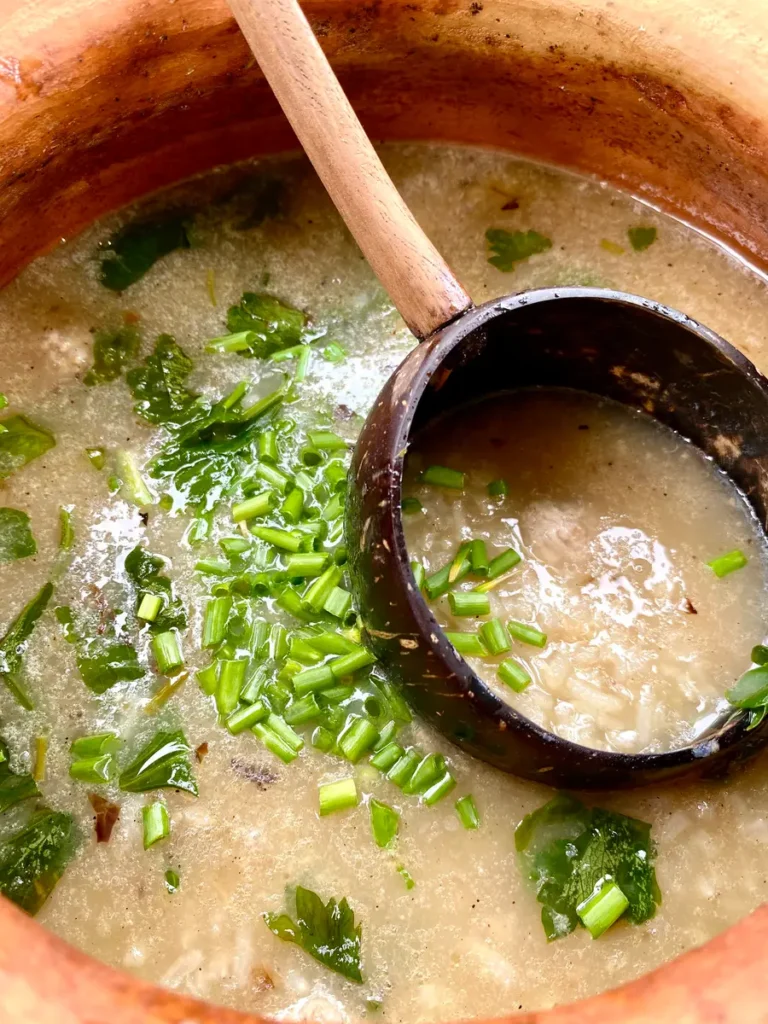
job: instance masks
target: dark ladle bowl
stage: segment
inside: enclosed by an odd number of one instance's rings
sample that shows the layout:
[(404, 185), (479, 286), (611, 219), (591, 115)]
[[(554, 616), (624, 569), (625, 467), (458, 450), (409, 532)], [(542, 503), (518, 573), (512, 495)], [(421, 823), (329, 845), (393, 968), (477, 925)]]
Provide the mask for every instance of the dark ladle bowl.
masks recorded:
[(726, 472), (748, 500), (765, 531), (768, 500), (768, 382), (742, 354), (710, 330), (681, 313), (639, 297), (603, 289), (563, 288), (535, 290), (471, 309), (414, 348), (386, 384), (365, 423), (354, 453), (347, 516), (349, 555), (354, 588), (369, 643), (416, 710), (465, 751), (515, 775), (560, 787), (594, 789), (635, 787), (688, 775), (719, 775), (758, 752), (768, 741), (768, 718), (750, 732), (747, 712), (726, 713), (692, 744), (663, 753), (626, 754), (588, 748), (553, 735), (500, 699), (473, 671), (449, 643), (415, 585), (403, 531), (401, 505), (404, 458), (409, 444), (420, 429), (448, 410), (489, 395), (530, 386), (569, 387), (613, 399), (648, 413), (695, 444)]

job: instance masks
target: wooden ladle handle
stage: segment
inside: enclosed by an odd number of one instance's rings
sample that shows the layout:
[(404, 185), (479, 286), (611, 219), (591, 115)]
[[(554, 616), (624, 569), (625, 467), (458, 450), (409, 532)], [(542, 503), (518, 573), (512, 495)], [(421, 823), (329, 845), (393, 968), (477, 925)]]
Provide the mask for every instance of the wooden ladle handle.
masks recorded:
[(363, 253), (413, 333), (422, 339), (472, 305), (471, 299), (417, 223), (394, 186), (356, 116), (296, 0), (229, 0), (229, 4), (256, 58), (303, 147)]

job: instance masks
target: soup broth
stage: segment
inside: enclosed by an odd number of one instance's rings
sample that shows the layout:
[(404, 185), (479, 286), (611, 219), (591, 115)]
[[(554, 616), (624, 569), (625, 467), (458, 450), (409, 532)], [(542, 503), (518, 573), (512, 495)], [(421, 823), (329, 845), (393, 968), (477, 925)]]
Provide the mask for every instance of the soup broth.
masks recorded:
[[(1, 565), (3, 631), (50, 579), (57, 589), (26, 643), (19, 679), (35, 706), (30, 712), (0, 686), (2, 729), (15, 771), (36, 770), (45, 804), (73, 817), (80, 838), (76, 853), (38, 916), (41, 923), (86, 952), (152, 981), (233, 1007), (298, 1018), (433, 1021), (534, 1009), (585, 996), (639, 975), (733, 924), (765, 899), (768, 777), (764, 758), (729, 781), (603, 795), (600, 805), (651, 823), (663, 904), (644, 925), (620, 921), (596, 942), (584, 929), (547, 944), (536, 899), (516, 860), (514, 826), (553, 794), (474, 762), (402, 712), (374, 665), (356, 672), (354, 687), (336, 696), (343, 713), (399, 718), (398, 743), (445, 756), (457, 789), (432, 805), (393, 786), (364, 756), (356, 763), (313, 746), (314, 722), (292, 728), (305, 744), (293, 759), (271, 732), (230, 734), (210, 695), (210, 660), (262, 662), (274, 680), (288, 660), (277, 622), (293, 632), (311, 626), (288, 612), (276, 577), (259, 577), (291, 556), (249, 532), (264, 518), (233, 519), (233, 507), (260, 495), (226, 474), (248, 460), (225, 446), (234, 428), (219, 405), (217, 476), (203, 481), (184, 509), (190, 476), (152, 475), (153, 458), (171, 459), (169, 420), (201, 415), (192, 395), (214, 403), (246, 381), (245, 409), (292, 379), (281, 408), (265, 413), (257, 429), (276, 429), (280, 472), (307, 473), (305, 533), (319, 520), (331, 524), (324, 545), (343, 568), (339, 520), (339, 478), (327, 465), (345, 462), (346, 451), (322, 449), (318, 466), (308, 432), (329, 432), (351, 443), (379, 388), (414, 343), (367, 267), (304, 160), (269, 160), (211, 176), (104, 221), (26, 269), (0, 296), (0, 377), (11, 415), (22, 414), (55, 437), (56, 445), (3, 479), (2, 506), (27, 514), (37, 551)], [(603, 284), (666, 302), (709, 324), (768, 370), (765, 287), (760, 277), (696, 234), (600, 184), (478, 150), (405, 145), (385, 149), (385, 159), (407, 202), (478, 302), (518, 289), (555, 284)], [(262, 915), (296, 912), (289, 886), (348, 901), (362, 930), (362, 985), (335, 972), (271, 932)], [(160, 731), (183, 731), (176, 782), (195, 776), (198, 797), (174, 787), (134, 793), (126, 767)], [(243, 330), (254, 304), (243, 293), (275, 296), (294, 310), (280, 320), (291, 359), (243, 358), (236, 345), (257, 346), (270, 332)], [(164, 616), (181, 604), (188, 626), (171, 625), (184, 666), (166, 644), (159, 653), (143, 597), (159, 595)], [(354, 779), (359, 805), (320, 817), (318, 785)], [(371, 835), (370, 804), (374, 797), (399, 813), (399, 836), (383, 850)], [(138, 274), (137, 243), (161, 215), (165, 256)], [(208, 605), (218, 593), (243, 611), (244, 627), (232, 620), (222, 649)], [(144, 850), (144, 807), (165, 803), (171, 834)], [(96, 842), (92, 793), (120, 810), (108, 842)], [(84, 679), (104, 685), (104, 668), (87, 660), (108, 642), (120, 681), (96, 694)], [(71, 778), (74, 761), (80, 778), (94, 779), (98, 757), (114, 758), (124, 786)], [(189, 359), (157, 357), (150, 380), (148, 360), (162, 334), (171, 334)], [(453, 803), (471, 793), (479, 813), (479, 829), (463, 829)], [(69, 750), (73, 740), (106, 732), (119, 735), (119, 748), (93, 740), (88, 757)], [(285, 528), (282, 485), (275, 473), (263, 489), (278, 497), (269, 514)], [(744, 640), (759, 630), (759, 611), (741, 607), (737, 629)], [(135, 547), (162, 558), (158, 567), (128, 572)], [(61, 506), (71, 509), (74, 543), (59, 551)], [(0, 816), (1, 841), (19, 829), (23, 804)], [(538, 242), (526, 257), (509, 261), (518, 232)], [(255, 617), (267, 622), (267, 648), (246, 634)], [(718, 523), (696, 556), (719, 554)], [(323, 610), (323, 628), (339, 633), (349, 627)], [(164, 833), (163, 812), (153, 809), (150, 839)], [(698, 471), (692, 454), (681, 470), (694, 484)], [(318, 691), (327, 723), (335, 705)], [(743, 587), (748, 577), (735, 574), (722, 585)], [(736, 671), (719, 644), (723, 672)], [(249, 476), (260, 459), (255, 434)], [(738, 532), (740, 512), (724, 510)], [(107, 812), (97, 799), (103, 839)], [(756, 557), (743, 572), (760, 572)]]

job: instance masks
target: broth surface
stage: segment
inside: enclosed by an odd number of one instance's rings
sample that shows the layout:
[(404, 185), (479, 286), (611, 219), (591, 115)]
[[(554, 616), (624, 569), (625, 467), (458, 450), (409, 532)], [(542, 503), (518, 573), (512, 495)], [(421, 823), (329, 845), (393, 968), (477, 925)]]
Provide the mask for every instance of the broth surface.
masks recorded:
[[(157, 687), (144, 636), (138, 650), (148, 676), (95, 697), (81, 682), (70, 647), (50, 612), (41, 619), (25, 659), (26, 680), (38, 706), (28, 714), (1, 691), (2, 729), (20, 767), (31, 766), (34, 737), (49, 735), (46, 801), (75, 815), (83, 835), (80, 849), (38, 920), (91, 955), (165, 985), (240, 1009), (331, 1021), (345, 1017), (416, 1022), (499, 1015), (574, 1000), (633, 978), (732, 925), (767, 897), (768, 762), (763, 758), (729, 781), (605, 795), (599, 803), (652, 823), (663, 904), (653, 921), (641, 926), (617, 925), (596, 942), (583, 930), (548, 946), (542, 933), (537, 902), (516, 866), (513, 830), (520, 818), (549, 799), (552, 791), (501, 774), (467, 758), (417, 723), (409, 728), (412, 741), (447, 754), (462, 793), (472, 792), (483, 822), (475, 833), (460, 828), (451, 797), (430, 809), (402, 795), (363, 762), (354, 770), (361, 790), (401, 810), (400, 840), (393, 854), (373, 844), (366, 806), (321, 818), (317, 814), (317, 784), (350, 774), (350, 767), (307, 746), (293, 764), (283, 765), (250, 735), (231, 736), (219, 726), (210, 700), (191, 678), (151, 721), (182, 723), (192, 748), (208, 743), (208, 755), (195, 767), (201, 796), (165, 791), (172, 836), (146, 852), (142, 848), (142, 796), (101, 788), (122, 806), (110, 843), (96, 845), (87, 787), (68, 778), (72, 737), (115, 728), (129, 747), (148, 731), (146, 708)], [(264, 289), (311, 313), (349, 353), (340, 364), (315, 357), (291, 413), (302, 428), (319, 423), (352, 439), (383, 382), (414, 344), (304, 161), (290, 158), (214, 175), (149, 204), (194, 210), (194, 246), (170, 254), (121, 295), (99, 284), (99, 244), (135, 214), (113, 216), (31, 266), (0, 295), (0, 380), (12, 406), (55, 432), (57, 446), (3, 482), (3, 505), (29, 512), (39, 553), (1, 567), (3, 628), (50, 575), (58, 542), (58, 506), (73, 505), (77, 543), (54, 602), (75, 604), (126, 583), (122, 559), (139, 542), (172, 560), (168, 571), (189, 610), (190, 627), (182, 642), (191, 673), (208, 663), (200, 648), (202, 613), (210, 590), (193, 568), (199, 555), (216, 556), (218, 538), (233, 533), (228, 507), (218, 513), (210, 542), (194, 551), (182, 542), (189, 519), (153, 508), (145, 525), (134, 506), (109, 494), (107, 472), (96, 472), (84, 456), (85, 447), (128, 448), (142, 465), (159, 448), (159, 432), (135, 416), (124, 379), (88, 389), (81, 380), (91, 362), (92, 330), (137, 318), (145, 357), (158, 334), (169, 331), (195, 362), (190, 384), (216, 398), (246, 378), (264, 395), (282, 380), (280, 365), (203, 352), (206, 340), (223, 335), (225, 312), (245, 291)], [(703, 238), (609, 188), (499, 154), (451, 147), (406, 146), (385, 149), (385, 159), (405, 199), (478, 303), (516, 289), (557, 284), (597, 284), (628, 290), (677, 307), (715, 329), (768, 371), (768, 301), (763, 280)], [(299, 883), (350, 902), (363, 928), (364, 985), (348, 982), (268, 932), (260, 914), (283, 909), (286, 886)], [(490, 264), (484, 234), (488, 228), (541, 233), (552, 246), (505, 273)], [(281, 212), (257, 222), (225, 200), (238, 185), (282, 181)], [(626, 232), (637, 225), (656, 228), (659, 236), (643, 251), (633, 250)], [(169, 866), (181, 875), (179, 892), (168, 893), (162, 874)], [(416, 885), (406, 890), (399, 865), (405, 865)]]

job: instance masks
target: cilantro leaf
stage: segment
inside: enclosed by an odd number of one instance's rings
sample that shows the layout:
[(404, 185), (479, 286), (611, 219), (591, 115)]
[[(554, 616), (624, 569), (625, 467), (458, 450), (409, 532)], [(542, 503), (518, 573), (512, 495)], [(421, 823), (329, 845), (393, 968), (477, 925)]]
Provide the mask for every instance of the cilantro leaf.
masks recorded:
[(142, 278), (159, 259), (177, 249), (191, 248), (185, 219), (176, 215), (156, 220), (130, 224), (113, 235), (105, 245), (109, 252), (101, 262), (100, 282), (106, 287), (114, 291), (122, 291)]
[(49, 432), (37, 426), (20, 415), (13, 415), (0, 421), (0, 473), (0, 479), (4, 479), (34, 459), (42, 455), (55, 445), (55, 439)]
[(121, 773), (118, 781), (120, 789), (129, 792), (145, 792), (160, 788), (173, 788), (183, 790), (198, 796), (197, 784), (193, 774), (190, 759), (191, 749), (182, 730), (172, 732), (162, 731), (157, 733), (140, 751), (134, 759)]
[(636, 226), (628, 229), (628, 235), (630, 243), (634, 251), (639, 252), (646, 250), (657, 239), (657, 229), (653, 227)]
[(148, 624), (150, 631), (154, 633), (167, 631), (175, 628), (182, 630), (187, 627), (187, 615), (183, 604), (174, 594), (171, 581), (168, 577), (160, 575), (166, 561), (161, 557), (151, 554), (138, 545), (125, 559), (125, 571), (135, 585), (137, 592), (136, 608), (138, 609), (143, 594), (152, 594), (161, 598), (163, 602), (162, 608), (155, 619)]
[(297, 885), (295, 897), (296, 905), (296, 923), (286, 914), (263, 914), (265, 923), (278, 938), (298, 945), (326, 967), (356, 982), (363, 982), (360, 965), (361, 953), (361, 925), (355, 925), (353, 913), (345, 897), (338, 903), (331, 898), (325, 906), (317, 893)]
[(93, 345), (93, 365), (83, 378), (85, 385), (92, 386), (114, 381), (120, 376), (126, 363), (134, 359), (138, 353), (140, 344), (140, 335), (134, 326), (125, 325), (113, 330), (100, 330), (95, 333)]
[(76, 848), (78, 837), (73, 817), (69, 814), (43, 809), (34, 815), (23, 829), (0, 844), (0, 892), (30, 915), (36, 915), (62, 875)]
[(515, 843), (522, 869), (535, 888), (538, 900), (542, 905), (542, 922), (549, 941), (565, 936), (580, 923), (577, 910), (608, 878), (615, 881), (630, 902), (626, 914), (630, 922), (639, 923), (652, 918), (661, 899), (653, 866), (654, 851), (650, 836), (650, 825), (636, 819), (598, 808), (590, 809), (570, 796), (560, 795), (522, 820), (515, 833)]
[(35, 781), (29, 773), (18, 773), (11, 771), (8, 746), (0, 737), (0, 813), (4, 812), (16, 804), (27, 799), (40, 795), (40, 792)]
[(76, 646), (76, 661), (78, 670), (86, 686), (95, 694), (102, 694), (117, 684), (143, 678), (145, 671), (139, 662), (135, 648), (130, 644), (119, 639), (113, 623), (99, 623), (93, 625), (93, 635), (86, 635), (87, 618), (83, 617), (78, 625), (69, 606), (62, 606), (55, 611), (59, 623), (64, 627), (66, 640)]
[(192, 361), (170, 335), (164, 334), (157, 338), (154, 351), (142, 365), (128, 372), (126, 379), (136, 401), (135, 412), (151, 423), (165, 425), (172, 428), (185, 422), (198, 409), (198, 396), (187, 389), (185, 382), (193, 366)]
[(29, 517), (24, 511), (2, 507), (0, 511), (0, 565), (22, 558), (34, 555), (37, 551), (36, 543), (31, 531)]
[(22, 610), (11, 624), (0, 642), (0, 680), (4, 683), (15, 698), (26, 710), (32, 710), (33, 703), (16, 677), (21, 667), (22, 660), (31, 634), (38, 620), (45, 610), (53, 593), (53, 585), (49, 581)]
[(265, 358), (277, 351), (301, 343), (308, 318), (304, 312), (284, 304), (276, 298), (263, 294), (248, 292), (243, 294), (238, 305), (230, 307), (227, 314), (227, 328), (232, 333), (249, 332), (249, 347), (238, 351), (240, 355), (252, 357)]
[(488, 229), (485, 236), (493, 255), (488, 258), (488, 262), (503, 272), (513, 272), (516, 263), (527, 260), (532, 256), (549, 250), (552, 246), (551, 240), (535, 231), (531, 230), (524, 232), (519, 231), (509, 232), (503, 229), (493, 229)]

